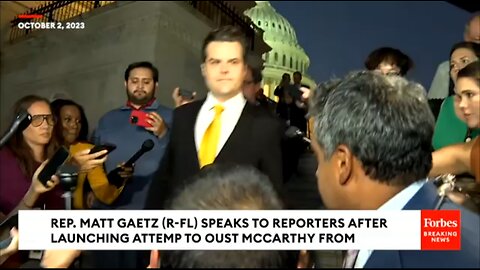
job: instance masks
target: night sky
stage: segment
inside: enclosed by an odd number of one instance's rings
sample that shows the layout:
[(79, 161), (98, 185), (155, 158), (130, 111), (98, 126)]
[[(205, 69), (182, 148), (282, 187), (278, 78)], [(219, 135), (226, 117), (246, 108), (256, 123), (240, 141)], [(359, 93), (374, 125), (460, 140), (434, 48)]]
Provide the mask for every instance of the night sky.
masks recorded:
[(448, 59), (450, 49), (453, 44), (463, 40), (464, 27), (471, 14), (444, 1), (432, 2), (343, 2), (271, 1), (272, 6), (291, 23), (295, 30), (300, 44), (309, 56), (311, 63), (308, 73), (317, 83), (328, 79), (335, 75), (340, 77), (351, 70), (363, 68), (363, 63), (367, 55), (373, 50), (382, 46), (390, 46), (399, 49), (411, 57), (415, 64), (415, 68), (408, 73), (407, 77), (421, 83), (428, 90), (437, 67), (439, 63)]

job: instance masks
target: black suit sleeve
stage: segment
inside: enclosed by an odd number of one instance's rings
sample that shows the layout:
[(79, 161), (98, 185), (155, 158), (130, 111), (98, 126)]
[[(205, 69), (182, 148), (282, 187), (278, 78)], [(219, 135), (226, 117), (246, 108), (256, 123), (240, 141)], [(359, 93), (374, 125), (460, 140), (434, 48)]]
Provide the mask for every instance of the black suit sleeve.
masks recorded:
[(176, 124), (178, 124), (178, 121), (176, 121), (177, 115), (177, 110), (174, 110), (172, 124), (169, 141), (167, 146), (165, 150), (164, 156), (161, 161), (156, 173), (155, 173), (148, 191), (145, 203), (145, 209), (165, 209), (166, 204), (172, 189), (172, 185), (174, 160), (174, 153), (175, 137), (178, 132), (176, 130)]
[(276, 189), (279, 193), (280, 196), (283, 191), (283, 180), (282, 157), (282, 152), (281, 148), (282, 134), (283, 134), (280, 121), (272, 117), (268, 117), (267, 122), (263, 126), (264, 128), (268, 126), (268, 132), (262, 132), (262, 137), (264, 138), (262, 148), (262, 152), (260, 164), (260, 170), (266, 174), (270, 179), (272, 183)]
[(164, 209), (167, 199), (169, 193), (170, 195), (171, 185), (170, 180), (172, 176), (171, 171), (171, 163), (172, 157), (173, 152), (171, 148), (171, 141), (167, 146), (166, 151), (158, 169), (153, 178), (147, 194), (145, 205), (145, 209)]

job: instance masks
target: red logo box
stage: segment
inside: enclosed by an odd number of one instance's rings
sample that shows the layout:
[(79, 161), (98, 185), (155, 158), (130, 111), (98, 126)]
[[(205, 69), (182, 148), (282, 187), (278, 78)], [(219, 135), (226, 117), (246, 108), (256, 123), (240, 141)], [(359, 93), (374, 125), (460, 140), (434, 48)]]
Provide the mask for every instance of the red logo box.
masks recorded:
[(421, 210), (421, 250), (461, 250), (461, 214), (460, 210)]

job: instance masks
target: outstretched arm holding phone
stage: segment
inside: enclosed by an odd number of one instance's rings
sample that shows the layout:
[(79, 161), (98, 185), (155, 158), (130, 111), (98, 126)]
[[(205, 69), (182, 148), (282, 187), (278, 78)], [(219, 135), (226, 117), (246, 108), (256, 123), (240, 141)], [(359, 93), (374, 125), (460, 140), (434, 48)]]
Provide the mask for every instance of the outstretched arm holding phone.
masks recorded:
[[(121, 194), (126, 183), (131, 177), (133, 173), (133, 168), (124, 167), (120, 175), (124, 180), (123, 184), (117, 188), (109, 182), (107, 175), (103, 166), (103, 164), (111, 151), (115, 151), (113, 147), (108, 148), (108, 150), (103, 150), (90, 154), (94, 148), (101, 149), (101, 146), (95, 146), (85, 143), (78, 143), (71, 146), (70, 151), (77, 164), (80, 168), (81, 173), (79, 175), (77, 188), (75, 189), (74, 200), (74, 207), (78, 209), (88, 208), (89, 204), (88, 201), (89, 195), (85, 196), (83, 186), (87, 178), (93, 193), (94, 197), (104, 204), (112, 204), (118, 197)], [(117, 165), (122, 167), (122, 164)]]
[(172, 98), (175, 104), (175, 107), (178, 107), (183, 105), (195, 101), (196, 93), (197, 92), (186, 92), (184, 89), (183, 91), (178, 87), (176, 87), (172, 93)]
[(480, 183), (480, 164), (479, 160), (480, 152), (480, 138), (475, 138), (474, 140), (466, 143), (451, 145), (440, 149), (432, 153), (432, 168), (429, 174), (430, 177), (433, 177), (444, 174), (455, 174), (470, 173), (474, 175), (478, 183)]
[(23, 198), (15, 208), (6, 215), (8, 218), (16, 214), (19, 210), (23, 210), (32, 209), (40, 195), (51, 190), (59, 183), (59, 179), (57, 176), (53, 175), (50, 180), (47, 181), (45, 186), (38, 178), (39, 174), (45, 167), (49, 160), (46, 160), (38, 167), (34, 174), (32, 178), (32, 182), (29, 188), (25, 194)]
[[(103, 150), (95, 153), (90, 154), (90, 152), (91, 148), (86, 148), (79, 151), (74, 151), (72, 154), (72, 163), (73, 163), (79, 167), (79, 172), (87, 172), (99, 166), (102, 166), (103, 164), (106, 160), (108, 151), (107, 150)], [(70, 148), (70, 152), (72, 152), (71, 150)]]
[[(52, 176), (51, 180), (47, 181), (45, 186), (37, 177), (47, 164), (49, 160), (46, 160), (39, 166), (33, 175), (31, 184), (28, 190), (25, 194), (23, 198), (14, 209), (10, 211), (2, 221), (2, 222), (9, 219), (14, 220), (9, 223), (17, 223), (14, 216), (18, 213), (18, 210), (27, 210), (33, 208), (40, 195), (53, 189), (59, 182), (59, 178), (56, 176)], [(6, 248), (0, 250), (0, 265), (11, 255), (15, 253), (18, 249), (18, 232), (16, 228), (19, 224), (15, 224), (9, 228), (1, 228), (0, 235), (4, 235), (6, 233), (6, 229), (10, 229), (10, 236), (12, 239), (9, 244)]]

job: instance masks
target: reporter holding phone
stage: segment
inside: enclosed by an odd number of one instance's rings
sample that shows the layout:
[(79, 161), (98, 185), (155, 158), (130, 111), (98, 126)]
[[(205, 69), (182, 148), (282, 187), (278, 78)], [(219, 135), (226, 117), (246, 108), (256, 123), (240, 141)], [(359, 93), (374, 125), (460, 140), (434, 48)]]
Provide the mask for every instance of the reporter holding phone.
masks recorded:
[(74, 192), (73, 201), (73, 205), (75, 209), (86, 209), (91, 208), (95, 199), (97, 199), (106, 204), (110, 204), (120, 195), (123, 190), (125, 183), (131, 175), (132, 168), (124, 168), (125, 175), (124, 184), (117, 188), (116, 186), (110, 184), (104, 169), (103, 164), (108, 156), (106, 150), (90, 154), (90, 150), (95, 146), (87, 142), (88, 132), (88, 122), (83, 107), (72, 100), (58, 99), (51, 103), (52, 110), (54, 115), (58, 120), (54, 128), (54, 135), (59, 143), (68, 148), (72, 157), (72, 161), (80, 167), (77, 186)]
[(62, 193), (60, 187), (56, 188), (53, 192), (46, 192), (50, 190), (39, 188), (38, 185), (43, 185), (32, 180), (35, 170), (48, 158), (52, 156), (57, 147), (57, 143), (52, 140), (52, 132), (55, 121), (48, 100), (38, 96), (30, 95), (22, 98), (15, 103), (13, 109), (13, 115), (17, 115), (22, 109), (27, 111), (32, 116), (32, 120), (29, 126), (24, 130), (15, 134), (0, 151), (0, 214), (5, 216), (20, 205), (23, 205), (29, 208), (38, 207), (48, 209), (64, 209), (64, 201), (61, 197)]
[[(0, 218), (0, 222), (2, 223), (2, 227), (0, 230), (0, 247), (5, 242), (9, 241), (10, 243), (4, 248), (0, 250), (0, 266), (8, 268), (16, 268), (26, 262), (30, 259), (25, 252), (18, 253), (18, 210), (26, 210), (31, 209), (38, 197), (38, 194), (42, 194), (51, 190), (59, 184), (59, 178), (54, 174), (49, 181), (43, 182), (39, 179), (39, 175), (50, 160), (45, 160), (35, 171), (31, 181), (31, 185), (20, 204), (8, 214), (8, 216), (4, 218)], [(8, 239), (7, 231), (12, 239)], [(12, 256), (12, 259), (8, 259)]]
[[(145, 140), (151, 139), (154, 143), (153, 149), (139, 158), (135, 163), (135, 169), (132, 176), (115, 202), (109, 205), (104, 204), (97, 200), (94, 203), (93, 209), (127, 209), (136, 210), (143, 209), (149, 186), (167, 148), (172, 120), (172, 110), (162, 105), (155, 97), (155, 92), (158, 87), (159, 76), (157, 68), (151, 62), (137, 62), (129, 65), (124, 72), (124, 82), (127, 99), (126, 104), (110, 111), (101, 117), (94, 133), (92, 141), (95, 145), (112, 144), (118, 147), (108, 155), (105, 164), (105, 169), (108, 174), (121, 163), (131, 158), (141, 147)], [(144, 268), (148, 263), (149, 252), (139, 251), (94, 251), (90, 252), (82, 252), (82, 259), (83, 267)], [(132, 116), (138, 117), (134, 122)]]
[[(52, 132), (55, 121), (48, 100), (39, 96), (29, 95), (18, 100), (14, 105), (12, 111), (14, 117), (21, 111), (26, 110), (32, 117), (31, 123), (25, 130), (17, 132), (0, 151), (0, 222), (13, 215), (20, 209), (30, 209), (34, 208), (51, 209), (64, 209), (65, 206), (61, 188), (58, 184), (58, 178), (54, 177), (53, 181), (48, 181), (46, 187), (38, 180), (37, 176), (46, 164), (46, 160), (52, 156), (56, 149), (56, 144), (52, 138)], [(27, 260), (28, 254), (21, 253), (16, 256), (12, 256), (9, 261), (12, 267), (18, 265)], [(5, 231), (0, 231), (0, 239), (4, 239), (8, 238), (8, 232), (11, 228)]]
[(140, 149), (145, 140), (152, 139), (154, 143), (153, 149), (136, 161), (133, 176), (115, 203), (111, 205), (106, 205), (99, 203), (96, 207), (104, 209), (113, 209), (117, 208), (128, 209), (143, 209), (147, 188), (153, 175), (157, 168), (168, 142), (168, 128), (171, 124), (172, 118), (172, 110), (160, 104), (155, 97), (155, 92), (158, 87), (158, 70), (149, 62), (139, 62), (128, 65), (124, 75), (127, 98), (126, 104), (108, 112), (100, 119), (92, 139), (95, 145), (112, 144), (118, 147), (108, 155), (105, 164), (105, 168), (108, 173), (127, 160)]

